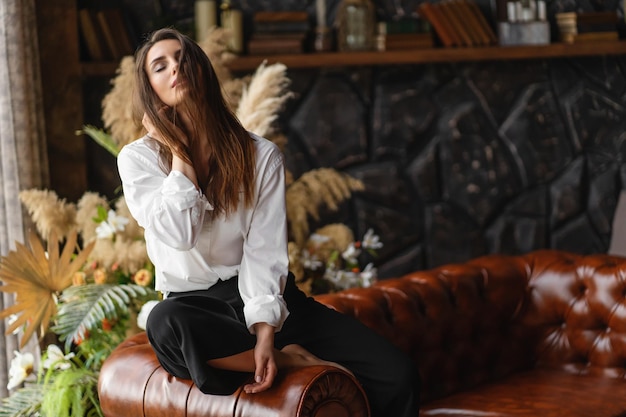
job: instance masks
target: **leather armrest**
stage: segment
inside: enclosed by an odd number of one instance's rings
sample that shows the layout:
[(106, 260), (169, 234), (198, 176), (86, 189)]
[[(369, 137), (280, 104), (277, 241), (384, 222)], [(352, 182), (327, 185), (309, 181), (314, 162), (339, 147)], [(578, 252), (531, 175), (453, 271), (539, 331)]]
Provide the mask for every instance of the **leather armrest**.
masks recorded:
[(337, 368), (326, 366), (314, 366), (289, 370), (280, 372), (272, 388), (262, 393), (246, 394), (241, 388), (230, 395), (204, 395), (191, 381), (172, 377), (160, 366), (144, 332), (140, 333), (121, 343), (106, 360), (100, 372), (98, 390), (102, 410), (106, 417), (142, 416), (147, 417), (243, 417), (247, 416), (282, 417), (369, 417), (369, 408), (366, 397), (359, 383), (349, 374)]

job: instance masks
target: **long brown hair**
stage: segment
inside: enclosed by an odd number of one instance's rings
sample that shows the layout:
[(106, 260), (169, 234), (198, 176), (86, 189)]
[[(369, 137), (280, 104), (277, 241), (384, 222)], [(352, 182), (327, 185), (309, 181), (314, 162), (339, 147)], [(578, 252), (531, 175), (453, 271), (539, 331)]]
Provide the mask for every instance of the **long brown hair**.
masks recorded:
[[(199, 185), (214, 208), (214, 215), (227, 214), (235, 211), (240, 201), (240, 193), (243, 192), (244, 204), (249, 207), (252, 203), (254, 195), (255, 159), (255, 150), (252, 138), (238, 120), (226, 103), (218, 78), (206, 53), (190, 38), (174, 29), (167, 28), (154, 31), (148, 39), (135, 53), (135, 113), (140, 118), (145, 113), (152, 121), (155, 127), (162, 134), (164, 146), (160, 146), (162, 158), (168, 170), (171, 169), (172, 152), (194, 167), (198, 176)], [(180, 109), (171, 109), (171, 121), (188, 135), (190, 147), (186, 147), (176, 137), (176, 132), (163, 122), (159, 112), (165, 105), (152, 88), (145, 68), (148, 51), (156, 42), (169, 39), (178, 40), (181, 46), (178, 71), (187, 84), (185, 96), (179, 105)], [(208, 137), (208, 155), (198, 155), (194, 152), (190, 152), (191, 144), (198, 142), (203, 137)], [(190, 115), (192, 122), (192, 131), (187, 131), (182, 123), (177, 124), (176, 112), (182, 109)], [(205, 164), (208, 158), (208, 170), (199, 171), (198, 164)], [(209, 178), (202, 178), (201, 172), (209, 172)]]

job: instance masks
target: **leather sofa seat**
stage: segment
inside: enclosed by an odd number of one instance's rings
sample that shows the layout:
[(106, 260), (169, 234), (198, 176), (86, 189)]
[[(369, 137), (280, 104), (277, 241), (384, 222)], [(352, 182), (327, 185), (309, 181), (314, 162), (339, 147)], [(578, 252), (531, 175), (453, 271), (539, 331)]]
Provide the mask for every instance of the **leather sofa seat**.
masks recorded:
[[(419, 367), (422, 383), (422, 416), (506, 417), (525, 416), (550, 417), (626, 417), (626, 258), (601, 254), (585, 256), (556, 250), (542, 250), (519, 256), (490, 255), (382, 281), (373, 286), (318, 296), (319, 301), (346, 314), (353, 315), (409, 354)], [(369, 416), (367, 401), (357, 381), (340, 370), (328, 367), (315, 367), (285, 371), (272, 389), (260, 394), (246, 395), (241, 390), (230, 396), (211, 396), (203, 394), (189, 382), (170, 377), (158, 364), (143, 334), (125, 342), (107, 359), (100, 374), (99, 393), (105, 417), (140, 416), (181, 416), (320, 417)]]

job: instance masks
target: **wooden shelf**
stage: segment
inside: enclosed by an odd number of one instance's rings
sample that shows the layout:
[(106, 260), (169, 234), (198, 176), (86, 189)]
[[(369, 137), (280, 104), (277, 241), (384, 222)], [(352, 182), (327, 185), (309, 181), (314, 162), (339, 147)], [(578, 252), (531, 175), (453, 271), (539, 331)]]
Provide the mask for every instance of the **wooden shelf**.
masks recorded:
[(530, 59), (614, 55), (626, 54), (626, 41), (614, 41), (610, 42), (593, 42), (572, 44), (558, 43), (542, 46), (518, 46), (502, 47), (498, 46), (471, 48), (434, 48), (410, 50), (399, 50), (379, 52), (313, 53), (296, 55), (254, 56), (243, 56), (235, 58), (228, 66), (233, 71), (240, 71), (253, 70), (265, 59), (270, 63), (281, 62), (289, 68), (308, 68), (350, 66), (392, 65), (403, 64), (418, 64), (451, 62)]
[[(558, 43), (542, 46), (512, 46), (502, 47), (498, 46), (471, 48), (433, 48), (410, 50), (351, 52), (312, 53), (285, 55), (259, 56), (242, 56), (236, 58), (228, 64), (230, 70), (236, 72), (252, 71), (266, 59), (269, 64), (278, 62), (283, 63), (290, 69), (354, 66), (368, 66), (457, 62), (487, 61), (576, 57), (626, 54), (626, 41), (607, 41), (605, 42), (592, 42), (572, 44)], [(119, 63), (107, 62), (82, 63), (82, 75), (86, 77), (95, 76), (113, 76)]]

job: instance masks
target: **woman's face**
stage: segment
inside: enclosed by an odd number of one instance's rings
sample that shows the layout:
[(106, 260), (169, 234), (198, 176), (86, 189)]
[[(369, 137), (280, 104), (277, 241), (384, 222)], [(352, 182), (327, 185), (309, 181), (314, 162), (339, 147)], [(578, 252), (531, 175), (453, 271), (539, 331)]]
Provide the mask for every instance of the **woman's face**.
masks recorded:
[(179, 76), (179, 62), (181, 50), (181, 46), (179, 40), (170, 39), (159, 41), (152, 46), (148, 52), (146, 57), (145, 70), (151, 85), (153, 89), (160, 99), (167, 105), (172, 107), (179, 103), (184, 93), (185, 83)]

